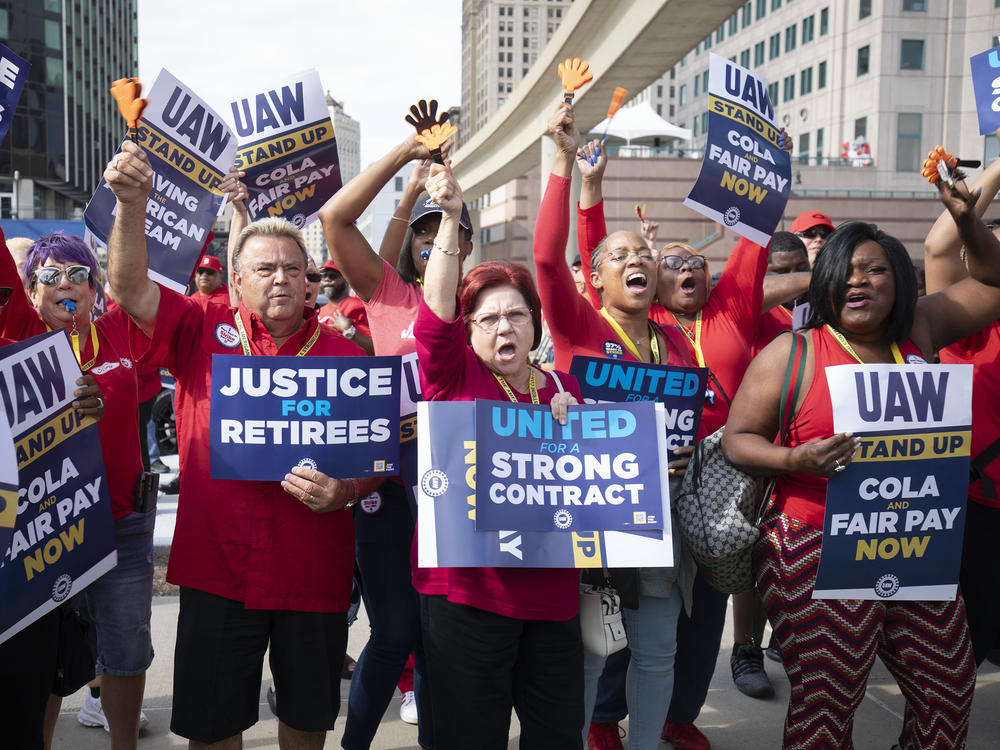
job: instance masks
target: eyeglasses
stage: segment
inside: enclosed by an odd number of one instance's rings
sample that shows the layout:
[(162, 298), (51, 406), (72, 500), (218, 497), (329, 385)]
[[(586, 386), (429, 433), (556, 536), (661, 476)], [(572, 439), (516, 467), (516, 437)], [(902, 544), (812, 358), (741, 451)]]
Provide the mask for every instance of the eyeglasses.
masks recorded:
[(212, 275), (218, 272), (213, 269), (204, 267), (201, 267), (197, 269), (196, 273), (200, 275), (203, 274), (208, 274)]
[(322, 279), (322, 275), (317, 272), (307, 272), (306, 275), (307, 280), (312, 283), (319, 283)]
[(608, 261), (617, 264), (621, 264), (626, 262), (630, 256), (634, 256), (639, 260), (643, 262), (654, 262), (654, 257), (646, 247), (638, 250), (616, 251), (610, 251), (605, 256), (601, 258), (598, 264)]
[(73, 284), (81, 284), (87, 282), (90, 277), (90, 268), (80, 265), (72, 265), (63, 269), (56, 267), (45, 267), (36, 270), (33, 275), (37, 281), (46, 286), (53, 286), (58, 284), (63, 275)]
[(706, 261), (705, 256), (697, 255), (690, 255), (685, 257), (677, 255), (667, 255), (660, 258), (661, 263), (671, 270), (679, 270), (686, 264), (692, 271), (705, 269)]
[(13, 288), (4, 286), (0, 288), (0, 309), (7, 304), (11, 297), (13, 292)]
[(498, 327), (502, 319), (506, 319), (511, 326), (515, 328), (519, 328), (532, 323), (531, 312), (533, 311), (529, 308), (516, 308), (503, 313), (486, 314), (477, 319), (471, 321), (485, 332), (490, 333), (494, 332)]
[(796, 236), (809, 239), (826, 239), (833, 231), (827, 227), (820, 227), (816, 227), (800, 232), (795, 232)]

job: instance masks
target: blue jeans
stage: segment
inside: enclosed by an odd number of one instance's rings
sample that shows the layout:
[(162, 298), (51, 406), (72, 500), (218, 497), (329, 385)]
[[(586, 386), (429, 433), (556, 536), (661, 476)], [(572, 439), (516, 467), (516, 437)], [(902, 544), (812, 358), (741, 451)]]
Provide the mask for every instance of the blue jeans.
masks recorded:
[(627, 647), (607, 658), (597, 686), (596, 700), (591, 719), (592, 723), (619, 723), (627, 717), (628, 713), (626, 697), (626, 679), (631, 656), (630, 649)]
[[(674, 661), (677, 650), (676, 630), (678, 618), (682, 609), (682, 597), (676, 582), (671, 589), (671, 596), (664, 598), (640, 595), (638, 610), (623, 609), (631, 656), (626, 679), (626, 694), (629, 716), (629, 750), (655, 749), (658, 745), (674, 683)], [(605, 659), (585, 652), (584, 665), (586, 722), (585, 731), (589, 724)]]
[(371, 745), (410, 653), (415, 655), (414, 686), (418, 709), (418, 743), (424, 747), (433, 747), (433, 741), (430, 704), (424, 672), (420, 625), (419, 599), (411, 581), (410, 551), (414, 528), (410, 507), (401, 485), (386, 481), (379, 489), (382, 505), (375, 513), (367, 513), (358, 505), (354, 512), (358, 565), (361, 577), (363, 598), (371, 629), (369, 641), (359, 657), (351, 682), (345, 731), (341, 745), (349, 750), (367, 748)]

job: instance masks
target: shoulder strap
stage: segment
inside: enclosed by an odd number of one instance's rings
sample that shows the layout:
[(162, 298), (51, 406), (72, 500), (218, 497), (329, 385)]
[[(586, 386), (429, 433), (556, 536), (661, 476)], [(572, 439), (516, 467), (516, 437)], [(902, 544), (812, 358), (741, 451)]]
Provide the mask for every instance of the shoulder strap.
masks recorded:
[(554, 370), (545, 373), (547, 377), (551, 377), (554, 381), (558, 391), (560, 393), (564, 392), (564, 388), (562, 384), (560, 379)]
[[(797, 332), (792, 331), (793, 339), (786, 367), (782, 388), (779, 409), (780, 421), (779, 442), (783, 443), (786, 438), (793, 418), (803, 379), (806, 355), (806, 343), (803, 336)], [(794, 372), (794, 383), (790, 397), (789, 390)]]
[(971, 460), (970, 465), (970, 482), (978, 480), (982, 481), (984, 494), (989, 498), (993, 499), (997, 499), (997, 489), (992, 480), (982, 472), (986, 467), (1000, 456), (1000, 439), (997, 439), (988, 446)]

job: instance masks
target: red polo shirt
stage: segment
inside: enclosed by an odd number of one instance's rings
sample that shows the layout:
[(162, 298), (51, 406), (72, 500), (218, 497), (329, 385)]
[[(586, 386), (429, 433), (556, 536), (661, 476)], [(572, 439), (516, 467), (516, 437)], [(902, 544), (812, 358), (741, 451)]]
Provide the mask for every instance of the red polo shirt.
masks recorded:
[[(161, 287), (161, 298), (152, 337), (148, 339), (134, 323), (130, 327), (132, 350), (140, 360), (162, 363), (176, 376), (175, 410), (178, 415), (178, 438), (181, 472), (178, 510), (166, 580), (172, 583), (243, 602), (248, 609), (342, 612), (348, 609), (354, 558), (353, 522), (349, 510), (317, 514), (282, 489), (279, 482), (223, 480), (211, 479), (209, 449), (212, 354), (240, 354), (234, 315), (239, 313), (248, 333), (252, 355), (296, 355), (319, 324), (314, 312), (306, 309), (304, 326), (279, 348), (257, 316), (246, 309), (212, 304), (203, 309), (191, 299)], [(318, 340), (305, 356), (357, 356), (365, 353), (354, 344), (322, 327)]]
[(210, 304), (221, 304), (228, 308), (230, 304), (230, 296), (227, 284), (223, 284), (209, 295), (203, 294), (197, 290), (191, 295), (191, 299), (197, 302), (200, 306), (205, 307)]
[(371, 339), (371, 333), (366, 309), (364, 303), (356, 297), (348, 296), (336, 303), (329, 302), (319, 310), (319, 316), (320, 322), (332, 326), (335, 312), (338, 311), (352, 321), (358, 332)]

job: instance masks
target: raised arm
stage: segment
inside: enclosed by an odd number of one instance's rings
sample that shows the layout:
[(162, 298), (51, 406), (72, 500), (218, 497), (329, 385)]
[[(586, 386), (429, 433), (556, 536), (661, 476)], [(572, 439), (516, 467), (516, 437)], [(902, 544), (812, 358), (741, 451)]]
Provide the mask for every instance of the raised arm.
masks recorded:
[(811, 272), (776, 273), (765, 275), (763, 281), (763, 293), (762, 312), (766, 312), (780, 305), (795, 299), (803, 294), (808, 290), (811, 277)]
[(235, 272), (233, 264), (233, 257), (237, 241), (244, 228), (249, 224), (249, 217), (246, 202), (249, 196), (247, 186), (239, 180), (246, 173), (236, 170), (232, 170), (218, 187), (228, 194), (228, 200), (232, 203), (233, 213), (227, 246), (227, 266), (229, 273), (228, 286), (231, 306), (236, 307), (240, 305), (240, 298), (235, 282)]
[[(957, 226), (947, 208), (937, 219), (925, 239), (925, 256), (926, 290), (928, 294), (935, 293), (967, 277), (968, 272), (960, 257), (960, 248), (962, 243)], [(981, 218), (1000, 190), (1000, 157), (992, 162), (973, 183), (973, 187), (979, 187), (982, 191), (976, 201), (975, 210), (976, 215)], [(1000, 142), (1000, 129), (995, 135)]]
[(424, 274), (424, 299), (429, 309), (442, 321), (453, 321), (458, 313), (456, 297), (461, 275), (461, 258), (459, 246), (459, 224), (462, 208), (462, 195), (461, 190), (450, 168), (434, 164), (426, 184), (427, 193), (442, 209), (442, 218)]
[(108, 244), (108, 277), (114, 297), (118, 304), (135, 322), (148, 337), (152, 334), (160, 297), (160, 287), (147, 277), (148, 257), (145, 233), (146, 202), (153, 183), (153, 171), (144, 152), (138, 145), (126, 140), (121, 153), (112, 159), (104, 173), (104, 178), (117, 199), (116, 213)]
[(591, 260), (592, 254), (598, 243), (608, 235), (605, 218), (603, 199), (603, 177), (608, 161), (607, 148), (599, 149), (600, 140), (592, 140), (577, 150), (575, 163), (580, 172), (582, 180), (581, 194), (577, 215), (577, 233), (578, 249), (580, 254), (587, 297), (594, 309), (600, 309), (602, 305), (601, 297), (593, 286), (590, 276)]
[[(416, 164), (410, 176), (383, 237), (379, 250), (380, 257), (394, 268), (399, 259), (408, 226), (408, 221), (419, 195), (423, 192), (426, 181), (430, 173), (431, 159), (423, 159)], [(446, 158), (454, 142), (449, 140), (442, 148), (442, 156)]]
[(402, 166), (414, 159), (430, 159), (429, 151), (410, 136), (336, 192), (318, 212), (330, 255), (360, 299), (367, 302), (374, 293), (381, 279), (383, 262), (371, 247), (355, 223), (365, 209)]

